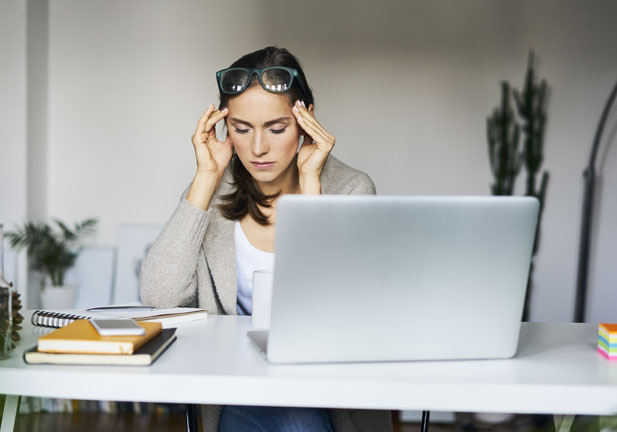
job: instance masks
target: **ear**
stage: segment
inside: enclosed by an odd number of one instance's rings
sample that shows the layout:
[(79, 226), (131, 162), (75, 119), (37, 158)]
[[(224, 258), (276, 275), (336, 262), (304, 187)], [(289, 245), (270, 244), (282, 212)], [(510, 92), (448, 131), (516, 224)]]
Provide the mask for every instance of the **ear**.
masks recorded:
[(313, 104), (309, 104), (308, 111), (311, 115), (314, 115), (314, 106)]

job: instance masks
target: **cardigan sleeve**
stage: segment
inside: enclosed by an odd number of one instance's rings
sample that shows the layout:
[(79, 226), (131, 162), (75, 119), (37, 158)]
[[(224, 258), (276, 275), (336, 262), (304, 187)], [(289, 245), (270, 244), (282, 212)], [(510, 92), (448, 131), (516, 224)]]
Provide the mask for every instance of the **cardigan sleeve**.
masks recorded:
[(140, 274), (140, 290), (141, 300), (145, 304), (157, 307), (172, 307), (196, 304), (197, 288), (196, 268), (210, 215), (210, 209), (205, 211), (193, 205), (185, 199), (184, 194), (174, 212), (156, 240), (149, 249), (143, 261)]
[(351, 194), (359, 194), (372, 195), (376, 194), (376, 189), (374, 184), (369, 175), (362, 171), (353, 168), (343, 163), (330, 154), (321, 174), (322, 194), (338, 194), (342, 195)]

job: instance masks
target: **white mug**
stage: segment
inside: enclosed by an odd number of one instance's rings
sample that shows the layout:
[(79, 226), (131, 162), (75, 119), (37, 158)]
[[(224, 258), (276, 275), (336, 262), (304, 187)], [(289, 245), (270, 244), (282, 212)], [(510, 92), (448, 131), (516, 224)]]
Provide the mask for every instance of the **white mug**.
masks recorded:
[(254, 328), (269, 329), (270, 324), (273, 278), (273, 270), (258, 270), (253, 272), (252, 289), (252, 324)]

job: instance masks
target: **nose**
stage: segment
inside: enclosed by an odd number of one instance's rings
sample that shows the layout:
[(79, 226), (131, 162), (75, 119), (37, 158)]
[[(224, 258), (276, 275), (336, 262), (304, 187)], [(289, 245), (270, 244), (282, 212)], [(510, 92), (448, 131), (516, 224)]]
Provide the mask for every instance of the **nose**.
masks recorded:
[(269, 149), (266, 141), (263, 137), (261, 133), (260, 134), (259, 132), (254, 135), (254, 139), (252, 145), (252, 149), (253, 153), (257, 156), (261, 156), (267, 153)]

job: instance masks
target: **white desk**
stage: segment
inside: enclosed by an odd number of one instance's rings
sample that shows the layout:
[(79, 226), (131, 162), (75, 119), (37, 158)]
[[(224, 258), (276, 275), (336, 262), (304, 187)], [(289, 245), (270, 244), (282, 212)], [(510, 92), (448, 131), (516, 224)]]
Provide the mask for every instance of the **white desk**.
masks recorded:
[(36, 338), (45, 331), (25, 324), (21, 342), (13, 356), (0, 362), (0, 394), (81, 399), (209, 404), (222, 404), (446, 411), (581, 414), (609, 415), (617, 413), (617, 364), (610, 363), (596, 353), (597, 326), (592, 324), (552, 323), (523, 323), (517, 356), (513, 359), (499, 360), (309, 365), (269, 365), (247, 337), (246, 332), (252, 329), (249, 317), (211, 316), (205, 321), (182, 324), (178, 329), (178, 340), (150, 367), (45, 366), (24, 364), (21, 353), (36, 344)]

